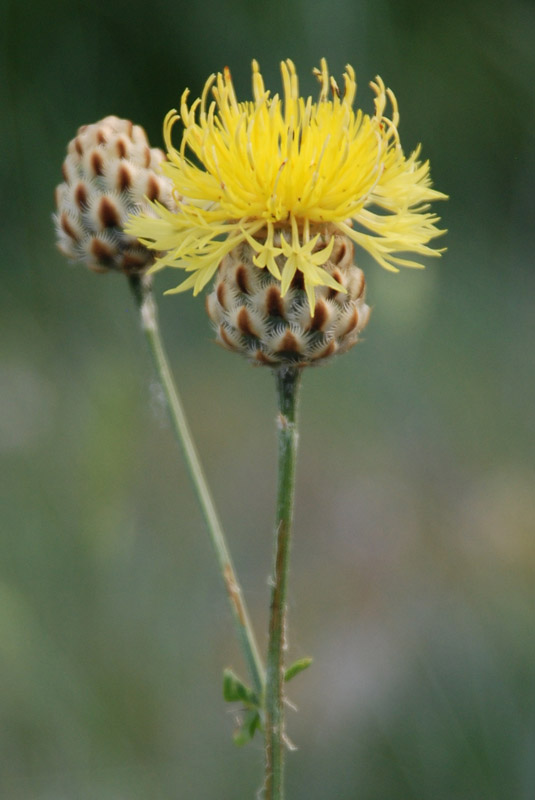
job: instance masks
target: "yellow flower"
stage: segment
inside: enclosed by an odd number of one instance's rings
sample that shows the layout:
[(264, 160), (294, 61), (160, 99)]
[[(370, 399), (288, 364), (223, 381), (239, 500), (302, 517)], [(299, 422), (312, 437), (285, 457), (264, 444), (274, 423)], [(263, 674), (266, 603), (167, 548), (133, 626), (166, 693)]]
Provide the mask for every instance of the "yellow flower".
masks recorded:
[(281, 233), (282, 250), (287, 259), (283, 271), (281, 281), (281, 294), (283, 298), (289, 288), (297, 270), (301, 271), (305, 277), (305, 287), (312, 312), (315, 305), (314, 287), (318, 285), (325, 285), (338, 290), (347, 291), (333, 277), (319, 266), (328, 260), (334, 246), (334, 237), (331, 237), (329, 244), (318, 252), (314, 253), (313, 250), (321, 234), (317, 234), (311, 241), (305, 236), (306, 244), (301, 244), (296, 220), (293, 215), (291, 219), (292, 229), (292, 242), (291, 247)]
[[(329, 75), (325, 59), (315, 72), (320, 84), (319, 101), (299, 97), (297, 74), (292, 61), (281, 62), (284, 97), (266, 91), (257, 62), (253, 61), (253, 101), (237, 102), (229, 70), (209, 78), (200, 97), (188, 106), (188, 89), (181, 98), (180, 117), (174, 109), (166, 117), (163, 130), (169, 157), (161, 169), (174, 183), (178, 211), (170, 211), (156, 201), (151, 204), (159, 219), (143, 215), (131, 217), (126, 232), (137, 236), (145, 246), (164, 253), (155, 263), (153, 271), (166, 266), (182, 268), (191, 275), (172, 292), (193, 288), (196, 295), (211, 279), (225, 255), (246, 240), (255, 252), (254, 264), (280, 280), (282, 297), (286, 293), (296, 272), (300, 270), (312, 313), (316, 286), (324, 285), (344, 290), (321, 265), (329, 259), (335, 232), (343, 233), (368, 252), (385, 268), (397, 272), (399, 266), (422, 267), (412, 256), (439, 256), (427, 243), (442, 232), (435, 227), (439, 218), (429, 211), (429, 202), (447, 197), (431, 188), (428, 162), (419, 161), (419, 148), (405, 158), (398, 136), (399, 117), (396, 99), (380, 78), (370, 84), (375, 94), (375, 112), (371, 116), (353, 108), (357, 85), (352, 67), (346, 66), (343, 91)], [(179, 150), (174, 147), (171, 140), (172, 127), (181, 118), (183, 129)], [(391, 106), (390, 118), (385, 114), (388, 100)]]

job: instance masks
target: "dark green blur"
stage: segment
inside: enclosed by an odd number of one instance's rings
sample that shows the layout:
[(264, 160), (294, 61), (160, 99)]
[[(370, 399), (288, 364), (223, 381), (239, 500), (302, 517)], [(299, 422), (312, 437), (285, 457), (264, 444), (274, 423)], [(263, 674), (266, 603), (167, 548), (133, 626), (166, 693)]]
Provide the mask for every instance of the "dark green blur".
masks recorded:
[[(311, 655), (315, 663), (289, 686), (300, 713), (289, 712), (289, 734), (300, 750), (288, 756), (288, 800), (532, 800), (535, 796), (535, 290), (534, 255), (535, 109), (535, 6), (527, 0), (426, 3), (415, 0), (305, 0), (172, 2), (40, 0), (27, 4), (3, 1), (0, 10), (1, 264), (0, 423), (0, 797), (6, 800), (252, 800), (261, 783), (261, 744), (238, 749), (232, 744), (233, 718), (222, 698), (223, 667), (245, 676), (220, 580), (191, 488), (168, 424), (126, 283), (118, 276), (94, 276), (81, 265), (70, 266), (55, 249), (50, 213), (66, 145), (80, 125), (113, 113), (144, 125), (153, 145), (161, 145), (161, 122), (187, 85), (196, 96), (209, 73), (229, 64), (240, 97), (249, 96), (251, 58), (258, 58), (268, 87), (279, 89), (278, 61), (289, 56), (296, 62), (304, 94), (317, 91), (310, 71), (324, 55), (336, 76), (349, 61), (357, 71), (359, 105), (372, 110), (369, 82), (378, 72), (398, 96), (403, 146), (408, 152), (421, 141), (436, 187), (452, 197), (436, 207), (448, 229), (446, 254), (424, 270), (391, 275), (363, 257), (373, 314), (363, 343), (328, 367), (307, 370), (303, 380), (295, 536), (290, 577), (289, 661)], [(275, 390), (272, 375), (213, 345), (202, 299), (186, 295), (159, 299), (164, 336), (264, 648), (276, 481)], [(158, 277), (158, 294), (178, 281), (170, 270)]]

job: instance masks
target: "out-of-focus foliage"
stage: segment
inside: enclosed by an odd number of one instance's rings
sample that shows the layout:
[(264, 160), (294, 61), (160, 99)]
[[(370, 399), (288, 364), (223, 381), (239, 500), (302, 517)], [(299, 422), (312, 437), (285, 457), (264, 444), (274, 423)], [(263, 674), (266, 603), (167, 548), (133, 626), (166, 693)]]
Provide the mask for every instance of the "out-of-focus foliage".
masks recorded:
[[(252, 798), (260, 783), (262, 756), (259, 743), (237, 750), (220, 688), (223, 666), (244, 673), (207, 538), (163, 410), (127, 287), (118, 276), (98, 276), (67, 264), (55, 250), (50, 216), (64, 148), (78, 126), (113, 113), (144, 125), (154, 146), (161, 145), (161, 122), (187, 85), (197, 94), (209, 73), (229, 64), (240, 96), (249, 92), (250, 58), (259, 58), (268, 86), (279, 88), (278, 61), (294, 58), (306, 93), (317, 91), (310, 70), (324, 54), (336, 75), (348, 61), (356, 67), (361, 105), (372, 108), (367, 82), (379, 72), (400, 102), (402, 139), (408, 151), (421, 141), (437, 188), (452, 195), (442, 207), (449, 253), (423, 271), (390, 275), (364, 259), (373, 313), (364, 343), (326, 369), (309, 370), (305, 376), (291, 597), (289, 662), (313, 654), (314, 665), (288, 687), (301, 712), (289, 718), (289, 735), (301, 748), (289, 758), (289, 796), (294, 800), (504, 800), (535, 797), (535, 650), (533, 642), (535, 587), (533, 238), (535, 9), (527, 0), (431, 4), (409, 0), (260, 3), (243, 0), (88, 4), (36, 0), (30, 7), (3, 0), (0, 33), (2, 260), (0, 379), (1, 516), (0, 603), (0, 795), (11, 800), (180, 800)], [(213, 346), (201, 299), (161, 297), (162, 325), (259, 632), (265, 628), (275, 479), (274, 392), (270, 372), (254, 368)], [(160, 275), (159, 290), (171, 286), (175, 276)]]

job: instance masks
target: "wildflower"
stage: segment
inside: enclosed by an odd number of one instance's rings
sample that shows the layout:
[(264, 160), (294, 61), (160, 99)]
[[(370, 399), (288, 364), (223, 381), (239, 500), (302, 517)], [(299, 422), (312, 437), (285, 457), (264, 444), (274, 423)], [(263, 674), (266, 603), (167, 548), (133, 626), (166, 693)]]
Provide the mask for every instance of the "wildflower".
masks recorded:
[(90, 269), (97, 272), (119, 270), (129, 274), (141, 272), (154, 262), (154, 253), (122, 230), (128, 215), (142, 208), (149, 214), (151, 210), (146, 198), (157, 201), (169, 209), (175, 209), (171, 181), (155, 171), (166, 156), (161, 150), (149, 147), (145, 131), (129, 121), (111, 115), (96, 123), (80, 127), (76, 137), (69, 143), (63, 167), (64, 182), (56, 188), (56, 200), (57, 212), (54, 216), (59, 248), (70, 259), (85, 261)]
[[(164, 252), (152, 269), (179, 267), (189, 275), (172, 293), (192, 288), (197, 295), (217, 272), (216, 295), (208, 301), (209, 314), (219, 328), (218, 335), (223, 344), (261, 361), (265, 355), (286, 362), (291, 351), (293, 361), (307, 364), (314, 353), (340, 348), (342, 342), (336, 331), (343, 329), (358, 299), (357, 315), (363, 311), (364, 284), (351, 261), (354, 244), (367, 251), (385, 268), (397, 272), (400, 266), (421, 267), (418, 257), (440, 255), (428, 243), (442, 232), (435, 226), (439, 219), (428, 210), (430, 201), (446, 197), (431, 188), (428, 162), (419, 162), (419, 148), (405, 158), (398, 136), (399, 115), (395, 97), (378, 77), (371, 85), (375, 95), (375, 112), (371, 116), (353, 108), (356, 86), (353, 68), (347, 66), (342, 91), (329, 75), (325, 59), (315, 73), (321, 86), (318, 102), (300, 97), (294, 64), (289, 60), (281, 63), (284, 97), (267, 92), (257, 63), (253, 61), (253, 101), (237, 102), (229, 70), (208, 79), (201, 97), (188, 106), (188, 90), (181, 97), (180, 118), (174, 109), (165, 118), (164, 133), (169, 159), (160, 167), (174, 184), (178, 210), (170, 211), (156, 201), (150, 204), (157, 219), (146, 214), (131, 218), (126, 229), (147, 247)], [(324, 337), (320, 343), (309, 333), (319, 300), (335, 326), (323, 325)], [(273, 339), (283, 326), (285, 335), (289, 331), (297, 342), (294, 350), (272, 350)], [(244, 266), (250, 291), (262, 290), (265, 302), (252, 298), (245, 303), (238, 276)], [(179, 149), (171, 141), (172, 126), (181, 118), (183, 130)], [(217, 290), (226, 281), (225, 304), (218, 302)], [(235, 326), (233, 318), (244, 320), (243, 307), (251, 324)], [(273, 298), (278, 291), (281, 302), (267, 304), (266, 296)], [(309, 317), (306, 331), (302, 326), (305, 305)], [(351, 329), (352, 344), (363, 324)], [(348, 285), (361, 287), (355, 298)], [(268, 328), (271, 345), (261, 339)], [(332, 256), (343, 251), (341, 264)], [(390, 118), (386, 112), (388, 101), (391, 107)], [(278, 317), (268, 310), (278, 308)]]

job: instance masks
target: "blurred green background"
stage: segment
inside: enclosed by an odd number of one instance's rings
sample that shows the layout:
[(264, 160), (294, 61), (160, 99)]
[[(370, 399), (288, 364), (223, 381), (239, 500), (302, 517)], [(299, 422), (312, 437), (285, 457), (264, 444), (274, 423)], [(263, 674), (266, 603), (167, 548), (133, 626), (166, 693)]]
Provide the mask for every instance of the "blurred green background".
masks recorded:
[[(196, 96), (209, 73), (230, 65), (239, 96), (249, 96), (251, 58), (259, 59), (268, 87), (279, 89), (278, 62), (289, 55), (297, 64), (303, 93), (317, 92), (310, 70), (325, 55), (335, 76), (352, 62), (359, 80), (359, 104), (371, 111), (373, 95), (366, 85), (378, 72), (395, 91), (401, 108), (401, 137), (408, 152), (421, 140), (436, 187), (452, 198), (436, 207), (448, 229), (447, 254), (422, 272), (406, 271), (395, 277), (363, 258), (374, 312), (363, 344), (328, 367), (307, 371), (304, 382), (295, 539), (292, 558), (289, 657), (314, 656), (315, 665), (292, 685), (289, 733), (300, 749), (289, 757), (288, 800), (532, 800), (535, 796), (535, 644), (534, 353), (535, 5), (527, 0), (426, 3), (415, 0), (271, 0), (226, 0), (87, 3), (37, 0), (28, 5), (2, 0), (0, 33), (2, 262), (0, 373), (1, 530), (0, 585), (0, 797), (12, 800), (247, 800), (260, 788), (263, 758), (260, 743), (238, 751), (230, 741), (235, 719), (220, 697), (223, 666), (244, 672), (207, 536), (169, 426), (127, 287), (119, 276), (94, 276), (81, 265), (69, 266), (55, 249), (51, 215), (65, 147), (79, 125), (114, 113), (144, 125), (154, 145), (161, 145), (162, 118), (188, 85)], [(271, 374), (215, 347), (199, 297), (161, 297), (161, 324), (263, 646), (265, 638), (275, 481), (274, 388)], [(177, 283), (172, 271), (158, 277), (158, 291)]]

